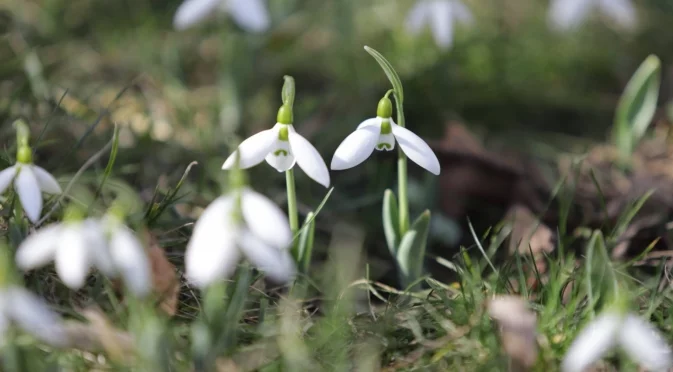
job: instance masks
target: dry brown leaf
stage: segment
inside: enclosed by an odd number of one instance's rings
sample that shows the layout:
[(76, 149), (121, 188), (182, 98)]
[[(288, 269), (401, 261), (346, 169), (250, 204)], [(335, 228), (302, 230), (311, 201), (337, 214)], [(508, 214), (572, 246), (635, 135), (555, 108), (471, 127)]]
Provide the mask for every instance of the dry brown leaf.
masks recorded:
[(147, 233), (149, 245), (148, 254), (151, 264), (153, 284), (154, 291), (159, 297), (159, 307), (169, 315), (175, 315), (178, 305), (180, 287), (180, 283), (177, 277), (175, 266), (169, 262), (162, 247), (159, 244), (157, 240), (151, 233)]
[(535, 314), (528, 308), (528, 304), (521, 297), (515, 296), (497, 296), (489, 301), (487, 305), (489, 314), (494, 320), (498, 324), (501, 343), (506, 354), (511, 357), (512, 365), (512, 370), (526, 371), (533, 367), (538, 358), (538, 349), (536, 329), (537, 320)]
[[(171, 316), (175, 315), (178, 306), (179, 300), (180, 283), (177, 275), (175, 266), (169, 262), (165, 255), (164, 251), (153, 234), (149, 232), (145, 232), (143, 236), (147, 247), (147, 252), (151, 267), (153, 292), (157, 297), (158, 306), (167, 314)], [(121, 292), (122, 285), (120, 280), (114, 280), (113, 285), (116, 291)]]
[(513, 205), (507, 213), (506, 219), (511, 225), (510, 246), (509, 250), (511, 254), (518, 250), (519, 254), (526, 255), (532, 252), (533, 256), (537, 258), (546, 253), (550, 253), (555, 249), (552, 230), (540, 221), (527, 207), (520, 205)]
[(134, 354), (135, 347), (135, 343), (132, 335), (122, 330), (115, 328), (109, 321), (104, 313), (96, 309), (85, 309), (81, 313), (90, 323), (85, 323), (74, 321), (65, 322), (64, 329), (68, 339), (67, 346), (71, 348), (92, 352), (99, 352), (104, 351), (112, 358), (118, 360), (126, 360), (129, 356)]

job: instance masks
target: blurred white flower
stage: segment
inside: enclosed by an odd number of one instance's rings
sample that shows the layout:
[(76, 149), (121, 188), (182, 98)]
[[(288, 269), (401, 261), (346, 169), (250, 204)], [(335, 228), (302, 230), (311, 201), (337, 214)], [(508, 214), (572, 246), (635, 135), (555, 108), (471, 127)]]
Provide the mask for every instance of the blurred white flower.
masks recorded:
[(38, 297), (23, 288), (16, 286), (8, 286), (10, 287), (0, 288), (0, 342), (4, 342), (4, 335), (8, 327), (15, 324), (38, 339), (55, 346), (62, 344), (67, 341), (67, 336), (63, 329), (60, 317), (55, 313)]
[(394, 149), (397, 140), (403, 152), (414, 162), (435, 175), (440, 174), (440, 164), (432, 149), (418, 136), (406, 128), (399, 126), (389, 117), (387, 118), (378, 116), (375, 118), (367, 119), (358, 126), (355, 132), (346, 137), (336, 150), (331, 163), (331, 170), (341, 170), (351, 168), (361, 163), (369, 157), (375, 149), (382, 151), (390, 151)]
[(630, 0), (554, 0), (549, 11), (549, 17), (552, 27), (562, 30), (568, 30), (579, 26), (588, 16), (593, 10), (598, 10), (606, 16), (610, 18), (618, 25), (626, 29), (633, 29), (637, 23), (637, 19), (636, 10)]
[(456, 21), (470, 26), (473, 22), (473, 17), (469, 9), (462, 3), (458, 0), (419, 0), (410, 11), (406, 19), (406, 27), (408, 31), (413, 34), (419, 34), (427, 24), (431, 28), (435, 41), (440, 48), (447, 49), (453, 44), (454, 29)]
[(580, 372), (585, 370), (600, 359), (607, 351), (619, 345), (632, 360), (651, 371), (666, 371), (673, 363), (669, 346), (654, 327), (639, 317), (631, 314), (623, 315), (613, 312), (608, 312), (598, 317), (582, 330), (570, 347), (562, 363), (562, 371), (567, 372)]
[(4, 193), (13, 181), (15, 189), (26, 215), (32, 223), (36, 223), (39, 219), (43, 205), (42, 192), (50, 194), (58, 194), (62, 192), (60, 185), (52, 175), (42, 168), (31, 163), (27, 163), (17, 162), (15, 165), (0, 171), (0, 194)]
[(234, 194), (222, 196), (213, 201), (204, 211), (196, 223), (185, 253), (186, 277), (198, 287), (203, 288), (218, 280), (230, 277), (235, 270), (238, 263), (243, 256), (275, 282), (287, 282), (293, 278), (296, 268), (288, 249), (292, 240), (288, 219), (280, 208), (264, 196), (248, 188), (243, 188), (240, 192), (240, 199), (242, 215), (238, 219), (234, 214), (238, 196)]
[(298, 163), (299, 167), (311, 178), (323, 186), (328, 187), (330, 183), (330, 176), (327, 167), (319, 153), (310, 142), (296, 132), (292, 124), (276, 123), (273, 128), (262, 131), (246, 139), (239, 145), (238, 149), (227, 158), (222, 167), (224, 169), (231, 169), (235, 166), (236, 152), (240, 150), (240, 168), (245, 169), (258, 164), (264, 160), (270, 165), (280, 172), (286, 171)]
[(107, 276), (113, 278), (120, 275), (131, 292), (138, 296), (145, 296), (151, 290), (151, 270), (149, 261), (142, 244), (130, 229), (112, 217), (106, 217), (102, 220), (89, 218), (81, 221), (69, 221), (53, 224), (37, 231), (25, 239), (18, 248), (16, 255), (17, 266), (25, 271), (44, 266), (53, 260), (57, 274), (66, 286), (75, 290), (80, 289), (84, 284), (90, 268), (94, 266)]
[(249, 32), (262, 32), (268, 29), (270, 25), (270, 18), (265, 4), (263, 0), (185, 0), (177, 10), (174, 19), (174, 27), (179, 30), (184, 30), (213, 15), (214, 12), (219, 10), (228, 12), (238, 24), (242, 28)]

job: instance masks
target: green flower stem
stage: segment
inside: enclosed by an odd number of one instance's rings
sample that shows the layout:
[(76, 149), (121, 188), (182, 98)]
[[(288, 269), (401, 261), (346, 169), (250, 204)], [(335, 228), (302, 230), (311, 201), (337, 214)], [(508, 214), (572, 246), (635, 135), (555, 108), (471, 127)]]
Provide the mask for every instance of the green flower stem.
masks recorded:
[(288, 215), (290, 226), (293, 236), (297, 233), (299, 226), (298, 219), (297, 204), (294, 172), (292, 168), (286, 171), (286, 183), (288, 202)]
[[(407, 157), (398, 145), (398, 190), (399, 196), (398, 200), (399, 210), (399, 224), (400, 236), (403, 236), (408, 231), (410, 222), (407, 192)], [(397, 125), (405, 128), (405, 121), (402, 104), (401, 100), (397, 92), (394, 92), (397, 115)]]

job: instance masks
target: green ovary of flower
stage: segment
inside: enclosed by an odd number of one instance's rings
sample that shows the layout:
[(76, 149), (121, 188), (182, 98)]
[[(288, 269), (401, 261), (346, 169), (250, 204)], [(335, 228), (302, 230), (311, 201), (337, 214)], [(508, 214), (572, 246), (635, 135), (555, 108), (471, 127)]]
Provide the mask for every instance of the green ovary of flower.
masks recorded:
[(393, 108), (391, 100), (386, 96), (381, 99), (378, 104), (377, 109), (377, 116), (383, 118), (390, 118), (392, 115), (392, 110)]
[(277, 122), (281, 124), (292, 124), (293, 120), (293, 114), (291, 106), (283, 105), (279, 108), (277, 116)]
[(17, 151), (17, 162), (19, 163), (28, 164), (32, 164), (32, 151), (30, 147), (26, 146), (20, 146)]

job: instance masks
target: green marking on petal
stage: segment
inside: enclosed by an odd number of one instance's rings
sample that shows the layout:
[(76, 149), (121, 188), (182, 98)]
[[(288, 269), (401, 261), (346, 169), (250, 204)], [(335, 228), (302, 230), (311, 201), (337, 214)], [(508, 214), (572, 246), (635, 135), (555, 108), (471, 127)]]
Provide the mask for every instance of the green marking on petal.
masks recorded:
[(281, 126), (279, 130), (278, 138), (280, 141), (284, 141), (287, 142), (289, 137), (289, 130), (287, 126)]
[(383, 135), (392, 133), (392, 130), (390, 120), (383, 120), (381, 121), (380, 134), (382, 134)]
[(280, 155), (284, 156), (288, 156), (288, 152), (286, 150), (280, 149), (278, 150), (276, 150), (273, 154), (276, 156), (280, 156)]
[(392, 147), (392, 145), (388, 143), (380, 143), (377, 145), (377, 149), (380, 150), (387, 149), (391, 149)]

